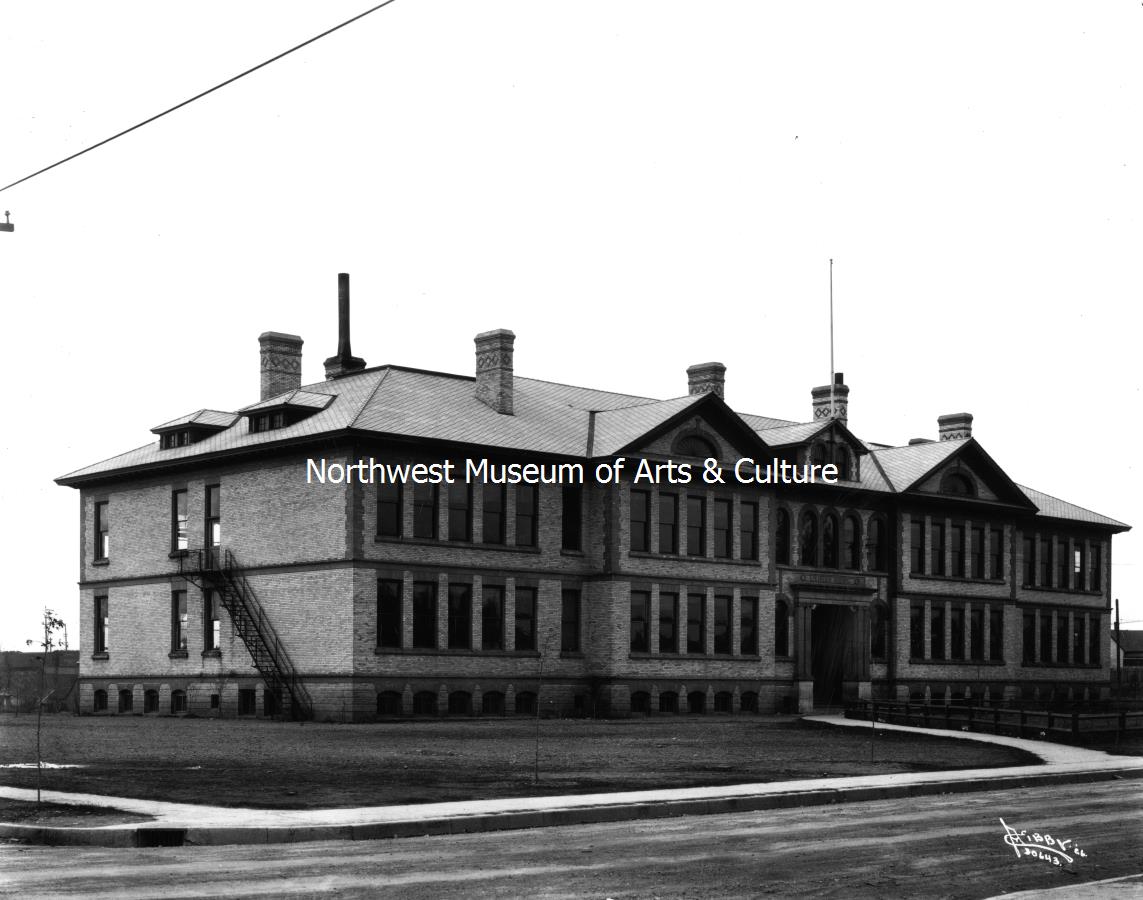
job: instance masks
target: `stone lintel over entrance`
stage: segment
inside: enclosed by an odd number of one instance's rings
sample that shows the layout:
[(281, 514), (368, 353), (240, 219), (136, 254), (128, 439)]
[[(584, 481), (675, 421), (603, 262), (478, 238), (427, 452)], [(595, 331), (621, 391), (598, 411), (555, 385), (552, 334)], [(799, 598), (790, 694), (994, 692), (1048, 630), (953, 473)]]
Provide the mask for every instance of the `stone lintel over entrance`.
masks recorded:
[(802, 581), (789, 586), (794, 594), (795, 656), (795, 678), (798, 684), (798, 708), (801, 713), (871, 697), (870, 655), (871, 606), (875, 590), (859, 576), (838, 576)]

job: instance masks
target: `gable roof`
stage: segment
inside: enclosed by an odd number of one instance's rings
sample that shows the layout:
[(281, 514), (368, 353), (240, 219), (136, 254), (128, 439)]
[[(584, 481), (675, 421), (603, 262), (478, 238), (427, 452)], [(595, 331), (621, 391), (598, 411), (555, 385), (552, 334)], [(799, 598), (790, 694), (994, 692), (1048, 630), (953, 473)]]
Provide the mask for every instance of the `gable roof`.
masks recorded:
[[(741, 450), (761, 451), (802, 441), (837, 423), (826, 420), (802, 423), (734, 412), (718, 394), (708, 393), (660, 400), (521, 377), (514, 378), (514, 415), (501, 415), (475, 397), (475, 378), (396, 366), (380, 366), (293, 390), (243, 408), (239, 413), (203, 409), (158, 426), (155, 431), (193, 424), (220, 429), (194, 444), (163, 449), (157, 440), (56, 478), (59, 484), (74, 485), (131, 472), (297, 442), (340, 432), (457, 444), (568, 457), (592, 458), (614, 455), (642, 444), (694, 414), (706, 417)], [(904, 493), (957, 453), (968, 453), (1020, 497), (1011, 501), (1040, 515), (1126, 530), (1125, 524), (1036, 491), (1015, 485), (973, 439), (888, 447), (858, 441), (869, 451), (860, 469), (860, 482), (843, 485), (878, 493)], [(316, 411), (301, 421), (269, 431), (250, 432), (246, 418), (251, 412), (285, 405), (302, 406)]]

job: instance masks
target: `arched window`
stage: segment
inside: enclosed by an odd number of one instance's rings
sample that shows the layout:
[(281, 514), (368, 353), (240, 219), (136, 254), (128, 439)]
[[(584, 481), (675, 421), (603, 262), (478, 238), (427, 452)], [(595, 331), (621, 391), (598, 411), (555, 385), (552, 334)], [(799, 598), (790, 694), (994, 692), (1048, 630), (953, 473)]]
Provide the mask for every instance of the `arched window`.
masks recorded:
[(678, 713), (678, 693), (671, 691), (660, 692), (659, 699), (659, 713)]
[(688, 714), (703, 714), (706, 710), (705, 702), (707, 694), (703, 691), (691, 691), (687, 696)]
[(774, 637), (775, 642), (774, 647), (775, 656), (789, 656), (789, 616), (787, 601), (779, 599), (775, 604)]
[(505, 695), (497, 691), (490, 691), (482, 693), (481, 704), (481, 714), (485, 716), (503, 716), (505, 709)]
[(106, 690), (97, 690), (94, 692), (93, 703), (93, 712), (106, 712), (108, 707), (108, 696)]
[(472, 697), (470, 693), (463, 691), (456, 691), (449, 694), (448, 701), (448, 711), (450, 715), (471, 715), (472, 711)]
[(777, 520), (775, 538), (775, 555), (776, 563), (786, 565), (790, 564), (790, 517), (788, 511), (780, 507), (777, 512)]
[(717, 692), (714, 697), (714, 713), (732, 713), (733, 699), (731, 692), (722, 691), (724, 692)]
[(813, 511), (807, 510), (802, 514), (799, 535), (799, 564), (805, 566), (817, 566), (817, 518)]
[(867, 568), (872, 571), (887, 571), (886, 556), (886, 527), (883, 519), (875, 517), (870, 521), (867, 548)]
[(972, 497), (976, 495), (975, 484), (966, 476), (957, 472), (951, 472), (944, 477), (941, 487), (942, 492), (959, 496)]
[(834, 463), (837, 467), (839, 480), (850, 480), (850, 455), (847, 447), (841, 444), (834, 445)]
[(847, 514), (843, 521), (842, 544), (842, 566), (847, 569), (856, 570), (860, 569), (860, 522), (855, 514)]
[(414, 715), (429, 716), (437, 716), (437, 693), (429, 691), (422, 691), (415, 694), (413, 708)]
[(758, 711), (758, 694), (752, 691), (742, 692), (740, 699), (740, 711), (744, 713), (748, 712), (755, 713)]
[(185, 713), (187, 709), (186, 692), (181, 690), (174, 690), (171, 694), (171, 714), (178, 714)]
[(645, 691), (638, 691), (631, 694), (631, 710), (632, 714), (646, 715), (650, 713), (651, 709), (651, 695)]
[(871, 610), (871, 656), (876, 659), (884, 659), (887, 655), (889, 623), (888, 607), (881, 603), (874, 603)]
[(719, 454), (713, 442), (706, 437), (695, 434), (688, 434), (680, 437), (675, 443), (673, 449), (673, 455), (697, 457), (703, 459), (710, 458), (717, 458)]
[(517, 715), (536, 715), (537, 711), (537, 695), (532, 692), (521, 692), (516, 695), (515, 702), (515, 710)]
[(383, 691), (377, 694), (377, 716), (399, 716), (402, 712), (402, 699), (401, 694), (395, 691)]
[(811, 464), (824, 465), (827, 463), (827, 452), (824, 444), (815, 442), (812, 446), (810, 453), (810, 460)]
[(822, 531), (822, 565), (829, 568), (838, 568), (838, 526), (836, 516), (831, 513), (823, 516)]

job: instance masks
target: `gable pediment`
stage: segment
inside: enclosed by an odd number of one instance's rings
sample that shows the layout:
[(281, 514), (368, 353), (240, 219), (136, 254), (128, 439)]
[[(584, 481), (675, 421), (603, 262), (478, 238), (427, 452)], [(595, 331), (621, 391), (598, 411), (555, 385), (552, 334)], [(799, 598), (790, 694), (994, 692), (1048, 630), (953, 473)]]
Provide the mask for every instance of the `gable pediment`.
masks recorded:
[(980, 446), (973, 438), (965, 441), (937, 465), (907, 487), (907, 491), (933, 496), (937, 496), (954, 501), (979, 501), (1010, 504), (1026, 507), (1032, 506), (1026, 495)]
[[(628, 439), (610, 449), (601, 444), (595, 448), (596, 452), (621, 453), (693, 460), (714, 456), (723, 462), (732, 464), (743, 456), (755, 457), (769, 452), (769, 448), (748, 425), (715, 394), (708, 393), (634, 434), (629, 430)], [(600, 417), (645, 417), (654, 411), (641, 407), (597, 414), (597, 422)]]

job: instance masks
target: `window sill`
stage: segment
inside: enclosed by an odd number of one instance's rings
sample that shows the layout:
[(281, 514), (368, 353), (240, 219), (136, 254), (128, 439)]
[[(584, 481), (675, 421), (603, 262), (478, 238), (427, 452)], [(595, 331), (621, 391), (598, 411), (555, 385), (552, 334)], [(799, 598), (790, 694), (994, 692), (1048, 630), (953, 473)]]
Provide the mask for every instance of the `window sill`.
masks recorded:
[(91, 657), (91, 659), (96, 660), (108, 660), (109, 656), (108, 652), (104, 651), (105, 652), (94, 652)]
[(187, 650), (173, 650), (169, 652), (168, 657), (171, 659), (184, 659), (188, 658), (188, 654)]
[(759, 567), (761, 563), (759, 559), (750, 559), (714, 556), (681, 554), (677, 553), (658, 553), (646, 551), (639, 551), (629, 550), (627, 556), (631, 559), (648, 559), (653, 560), (674, 559), (686, 561), (697, 561), (740, 566)]
[(1103, 668), (1102, 664), (1055, 662), (1022, 662), (1020, 667), (1024, 668), (1045, 670), (1050, 669), (1085, 670), (1098, 670)]
[(204, 658), (221, 658), (221, 653), (220, 649), (211, 649), (202, 651), (201, 656)]
[(1098, 597), (1103, 595), (1102, 589), (1077, 589), (1024, 584), (1020, 586), (1022, 590), (1026, 590), (1037, 591), (1060, 594), (1066, 594), (1082, 596), (1093, 596)]
[(585, 556), (585, 551), (565, 548), (561, 548), (560, 552), (562, 556), (577, 557), (581, 558)]
[(374, 647), (374, 654), (378, 656), (445, 656), (468, 657), (497, 658), (537, 658), (541, 655), (537, 651), (495, 650), (477, 650), (465, 648), (414, 648)]
[(448, 549), (460, 548), (504, 552), (512, 552), (539, 555), (543, 552), (538, 547), (466, 541), (457, 541), (442, 539), (418, 538), (407, 538), (388, 536), (374, 536), (374, 544), (406, 546), (433, 546)]
[(910, 572), (908, 577), (915, 580), (924, 580), (945, 582), (952, 583), (969, 583), (1003, 586), (1008, 582), (1003, 578), (984, 578), (972, 576), (960, 576), (919, 573)]
[(977, 667), (986, 666), (1001, 667), (1007, 665), (1006, 660), (954, 659), (930, 659), (909, 657), (909, 665), (936, 665), (959, 666), (968, 666)]
[(169, 552), (168, 557), (169, 559), (184, 558), (188, 556), (190, 551), (185, 549), (180, 550), (173, 550)]
[(580, 651), (565, 651), (561, 650), (559, 656), (562, 659), (581, 659), (585, 658), (583, 653)]
[(732, 661), (757, 662), (762, 658), (757, 655), (721, 653), (707, 654), (684, 654), (665, 652), (656, 653), (640, 651), (629, 651), (628, 659), (636, 660), (666, 660), (711, 659), (721, 661)]
[(109, 558), (105, 558), (101, 559), (95, 559), (91, 561), (91, 565), (96, 566), (108, 566), (110, 562)]

